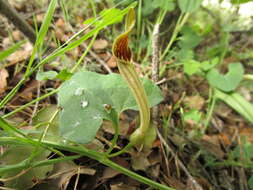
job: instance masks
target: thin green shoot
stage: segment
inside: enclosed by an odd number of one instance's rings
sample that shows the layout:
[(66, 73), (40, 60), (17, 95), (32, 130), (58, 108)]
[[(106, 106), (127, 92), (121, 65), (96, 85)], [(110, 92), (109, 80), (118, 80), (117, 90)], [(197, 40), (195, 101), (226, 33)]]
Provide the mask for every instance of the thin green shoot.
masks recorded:
[(164, 58), (167, 54), (171, 48), (172, 44), (176, 41), (178, 35), (182, 27), (183, 27), (187, 20), (189, 16), (189, 13), (182, 13), (182, 11), (179, 17), (174, 30), (171, 38), (166, 48), (162, 54), (160, 58), (160, 60), (163, 60)]
[(23, 40), (21, 41), (17, 43), (16, 43), (7, 49), (3, 51), (0, 52), (0, 61), (2, 61), (10, 55), (16, 51), (26, 42), (28, 41), (25, 40)]

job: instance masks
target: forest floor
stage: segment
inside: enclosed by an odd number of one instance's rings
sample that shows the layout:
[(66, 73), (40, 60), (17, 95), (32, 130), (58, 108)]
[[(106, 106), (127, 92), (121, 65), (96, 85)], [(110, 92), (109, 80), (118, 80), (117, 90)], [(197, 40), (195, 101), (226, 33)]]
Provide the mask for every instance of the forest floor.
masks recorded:
[[(163, 99), (156, 108), (158, 113), (155, 118), (158, 136), (148, 151), (143, 151), (137, 148), (112, 158), (112, 161), (141, 175), (175, 189), (187, 189), (248, 190), (253, 189), (253, 104), (253, 87), (252, 83), (253, 63), (253, 40), (252, 31), (248, 29), (235, 30), (239, 21), (220, 19), (216, 11), (202, 7), (195, 13), (190, 16), (178, 35), (178, 39), (173, 42), (169, 52), (160, 62), (160, 71), (156, 79), (153, 73), (155, 69), (151, 62), (154, 57), (152, 42), (154, 38), (152, 34), (157, 10), (149, 11), (147, 5), (142, 9), (143, 13), (140, 23), (134, 31), (130, 40), (135, 68), (140, 77), (147, 77), (154, 81), (161, 90)], [(115, 170), (85, 156), (69, 161), (56, 163), (39, 170), (18, 170), (0, 173), (0, 189), (98, 189), (126, 190), (153, 189)], [(40, 101), (33, 101), (59, 87), (64, 81), (53, 74), (72, 69), (93, 40), (88, 39), (79, 46), (57, 57), (41, 67), (26, 79), (15, 94), (0, 110), (0, 116), (13, 125), (24, 131), (33, 131), (44, 123), (53, 122), (50, 118), (57, 108), (58, 102), (57, 95), (48, 96)], [(0, 98), (1, 102), (15, 86), (19, 83), (26, 74), (27, 66), (33, 51), (34, 45), (23, 33), (2, 15), (0, 15)], [(34, 61), (37, 63), (65, 43), (75, 34), (82, 29), (88, 26), (85, 20), (95, 15), (89, 2), (76, 1), (76, 4), (59, 0), (66, 5), (58, 5), (54, 13), (52, 22)], [(96, 36), (87, 54), (81, 61), (76, 70), (86, 70), (102, 74), (119, 73), (116, 61), (111, 52), (113, 41), (123, 28), (123, 19), (121, 22), (104, 28)], [(33, 28), (40, 27), (45, 17), (48, 5), (48, 1), (35, 1), (31, 3), (13, 0), (11, 4), (25, 19)], [(120, 128), (117, 146), (113, 152), (127, 145), (129, 137), (139, 124), (138, 111), (127, 110), (120, 114)], [(0, 162), (1, 166), (20, 163), (31, 154), (30, 147), (0, 144)], [(115, 133), (110, 122), (104, 120), (102, 126), (97, 133), (95, 140), (84, 147), (103, 152), (109, 147)], [(176, 9), (164, 17), (164, 23), (160, 26), (158, 54), (162, 54), (171, 37), (179, 14)], [(111, 0), (94, 3), (97, 13), (114, 6)], [(17, 45), (13, 52), (1, 61), (1, 53), (14, 45)], [(59, 156), (54, 153), (46, 154), (45, 158), (50, 160)], [(76, 154), (63, 150), (64, 155), (71, 156)], [(211, 70), (215, 65), (223, 74)], [(1, 131), (0, 138), (4, 138), (6, 134)], [(84, 33), (91, 31), (93, 27), (89, 27)], [(49, 127), (60, 125), (58, 121)], [(121, 5), (117, 8), (124, 9), (126, 5)], [(20, 111), (14, 111), (25, 105)], [(236, 18), (236, 13), (231, 14)]]

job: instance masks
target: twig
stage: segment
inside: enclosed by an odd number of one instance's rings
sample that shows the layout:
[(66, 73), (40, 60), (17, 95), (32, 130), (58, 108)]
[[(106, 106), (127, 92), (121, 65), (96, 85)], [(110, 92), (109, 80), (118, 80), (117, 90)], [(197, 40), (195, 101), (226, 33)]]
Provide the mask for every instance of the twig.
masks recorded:
[(178, 164), (185, 173), (193, 185), (195, 190), (203, 190), (203, 189), (198, 183), (191, 175), (188, 171), (187, 169), (181, 161), (174, 152), (168, 145), (158, 130), (157, 131), (158, 136), (162, 143), (166, 148), (167, 149), (169, 150), (173, 157), (177, 160)]
[(10, 22), (14, 24), (14, 26), (18, 28), (32, 43), (35, 43), (36, 39), (36, 35), (34, 30), (25, 20), (15, 9), (11, 7), (11, 6), (8, 2), (8, 0), (0, 0), (0, 14), (4, 15)]
[(80, 168), (81, 170), (80, 166), (78, 166), (77, 175), (75, 182), (74, 189), (75, 190), (77, 190), (77, 186), (79, 181), (80, 173)]
[[(152, 37), (153, 38), (152, 45), (153, 52), (152, 53), (152, 79), (155, 83), (158, 82), (159, 78), (159, 33), (160, 23), (156, 23), (158, 24), (155, 24)], [(159, 115), (159, 111), (158, 106), (154, 106), (152, 110), (152, 117), (153, 121), (157, 121)]]
[[(106, 69), (108, 73), (112, 73), (112, 71), (106, 63), (105, 61), (104, 61), (96, 55), (93, 51), (89, 50), (89, 54), (94, 58)], [(84, 47), (87, 48), (87, 46), (84, 42)]]
[[(39, 101), (35, 103), (31, 117), (29, 124), (30, 125), (32, 125), (33, 119), (35, 115), (37, 112), (39, 104)], [(40, 80), (37, 85), (37, 98), (39, 98), (41, 94), (40, 87), (41, 89), (41, 85)]]

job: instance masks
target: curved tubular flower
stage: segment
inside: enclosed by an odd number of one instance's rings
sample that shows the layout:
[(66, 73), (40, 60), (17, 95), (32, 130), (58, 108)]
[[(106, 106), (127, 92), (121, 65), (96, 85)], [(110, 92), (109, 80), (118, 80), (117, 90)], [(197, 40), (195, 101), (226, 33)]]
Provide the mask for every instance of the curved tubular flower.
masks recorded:
[(131, 135), (130, 139), (130, 143), (135, 144), (143, 144), (144, 138), (148, 130), (150, 122), (150, 111), (147, 96), (144, 88), (142, 84), (134, 67), (132, 60), (132, 56), (131, 51), (128, 45), (129, 37), (128, 39), (129, 34), (132, 30), (135, 24), (135, 13), (133, 9), (130, 9), (127, 15), (126, 19), (125, 28), (125, 32), (117, 37), (114, 42), (112, 50), (115, 57), (117, 61), (117, 65), (121, 75), (126, 81), (134, 96), (139, 108), (140, 112), (140, 127)]

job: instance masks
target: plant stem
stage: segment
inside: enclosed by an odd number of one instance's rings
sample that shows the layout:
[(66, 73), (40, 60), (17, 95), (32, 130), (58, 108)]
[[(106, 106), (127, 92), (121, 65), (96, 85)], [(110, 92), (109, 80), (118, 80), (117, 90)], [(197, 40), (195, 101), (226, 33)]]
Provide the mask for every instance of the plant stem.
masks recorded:
[[(116, 170), (138, 181), (156, 189), (163, 190), (174, 190), (174, 189), (156, 182), (140, 175), (125, 168), (117, 164), (105, 157), (105, 154), (84, 148), (83, 146), (73, 146), (58, 144), (52, 143), (54, 142), (44, 141), (40, 143), (36, 141), (33, 140), (33, 145), (38, 144), (38, 143), (44, 147), (50, 147), (56, 149), (58, 149), (71, 152), (76, 153), (80, 155), (86, 156), (93, 159), (98, 161), (103, 164)], [(14, 137), (2, 137), (4, 138), (0, 138), (0, 144), (22, 144), (25, 142), (22, 142), (18, 139)], [(46, 163), (43, 163), (43, 162), (38, 165), (41, 165)], [(26, 139), (23, 140), (26, 141)]]
[(127, 152), (132, 146), (133, 148), (133, 144), (131, 142), (127, 144), (124, 148), (119, 151), (115, 153), (109, 154), (108, 156), (109, 158), (118, 156), (122, 154)]
[(245, 74), (243, 77), (244, 80), (253, 80), (253, 75), (251, 74)]
[(114, 148), (117, 142), (119, 135), (119, 117), (118, 113), (114, 110), (112, 108), (111, 113), (113, 119), (112, 121), (113, 127), (115, 131), (114, 137), (113, 138), (111, 142), (112, 143), (108, 150), (106, 151), (106, 155), (109, 156), (109, 155)]
[[(31, 168), (43, 166), (54, 164), (59, 162), (68, 161), (80, 158), (82, 156), (78, 155), (75, 155), (77, 156), (68, 156), (60, 158), (51, 159), (49, 160), (45, 160), (34, 162), (29, 165), (29, 168)], [(13, 165), (8, 165), (1, 167), (0, 168), (0, 173), (2, 173), (10, 171), (19, 169), (23, 169), (27, 168), (27, 164), (26, 161), (23, 161), (23, 162)], [(0, 179), (0, 181), (4, 181), (4, 179)]]
[(171, 38), (166, 48), (160, 58), (160, 60), (164, 60), (163, 59), (166, 55), (170, 49), (172, 45), (176, 39), (177, 36), (183, 26), (187, 20), (189, 16), (189, 13), (183, 14), (182, 12), (179, 17), (174, 30)]
[(211, 88), (210, 91), (209, 96), (210, 100), (209, 100), (210, 102), (209, 103), (207, 116), (206, 120), (204, 124), (203, 133), (203, 135), (206, 130), (211, 119), (214, 109), (216, 102), (216, 98), (213, 91), (215, 90)]
[(84, 155), (94, 159), (105, 165), (114, 169), (138, 181), (148, 185), (151, 187), (156, 188), (160, 190), (173, 190), (173, 189), (166, 186), (158, 183), (154, 181), (142, 176), (123, 167), (113, 162), (104, 156), (104, 154), (94, 151), (86, 149), (82, 147), (78, 148), (79, 147), (66, 147), (62, 145), (58, 145), (49, 143), (44, 143), (47, 145), (51, 146), (51, 147), (78, 153), (82, 155)]
[(3, 117), (2, 115), (2, 118), (6, 118), (11, 116), (22, 110), (31, 105), (48, 97), (52, 95), (57, 93), (59, 90), (60, 89), (55, 89), (50, 92), (44, 95), (33, 100), (26, 104), (21, 106), (13, 111), (4, 115)]
[(56, 151), (58, 151), (54, 149), (58, 149), (75, 153), (86, 156), (90, 158), (98, 161), (103, 164), (123, 173), (124, 174), (128, 176), (152, 187), (155, 188), (162, 190), (173, 190), (173, 189), (144, 177), (129, 170), (115, 163), (110, 160), (109, 159), (105, 153), (103, 153), (88, 149), (82, 146), (73, 146), (61, 144), (57, 144), (53, 142), (47, 141), (41, 141), (41, 142), (36, 139), (33, 139), (24, 135), (19, 129), (17, 129), (0, 118), (0, 127), (4, 129), (6, 132), (11, 131), (12, 131), (11, 135), (17, 133), (22, 135), (24, 137), (1, 137), (0, 140), (0, 145), (17, 144), (26, 145), (24, 144), (29, 144), (35, 146), (35, 147), (40, 146), (43, 148)]

